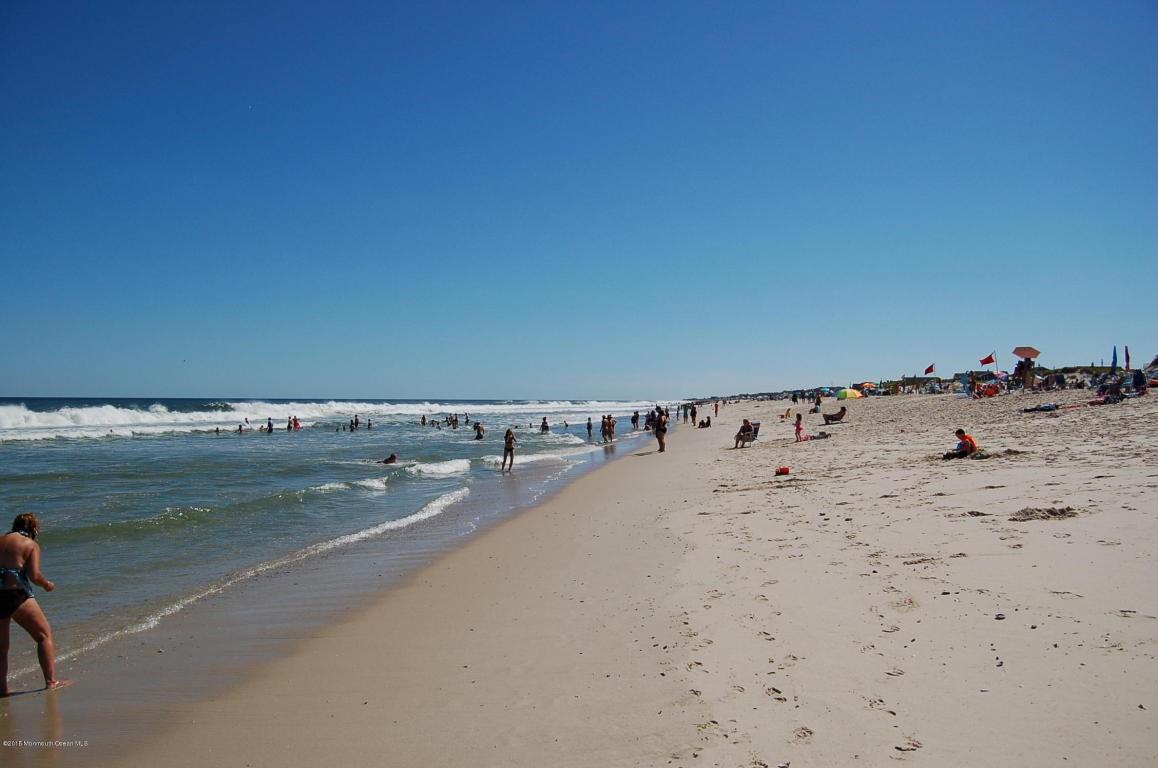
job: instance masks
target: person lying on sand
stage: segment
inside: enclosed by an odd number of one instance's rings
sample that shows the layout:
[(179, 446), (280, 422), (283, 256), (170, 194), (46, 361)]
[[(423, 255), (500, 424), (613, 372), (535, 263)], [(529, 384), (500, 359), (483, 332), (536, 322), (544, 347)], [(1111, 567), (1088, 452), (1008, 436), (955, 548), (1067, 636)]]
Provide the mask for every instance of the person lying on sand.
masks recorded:
[(846, 406), (841, 406), (840, 410), (834, 414), (822, 414), (825, 425), (842, 422), (848, 412)]
[(966, 433), (963, 429), (957, 429), (955, 434), (959, 441), (955, 449), (942, 455), (944, 460), (948, 460), (958, 458), (965, 458), (977, 452), (979, 448), (974, 438)]

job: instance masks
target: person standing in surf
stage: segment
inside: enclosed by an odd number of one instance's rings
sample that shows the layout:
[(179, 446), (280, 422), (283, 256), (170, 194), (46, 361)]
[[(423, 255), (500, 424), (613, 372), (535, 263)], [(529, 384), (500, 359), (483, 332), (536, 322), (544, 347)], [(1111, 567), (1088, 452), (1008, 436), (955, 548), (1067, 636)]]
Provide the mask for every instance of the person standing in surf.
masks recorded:
[(48, 592), (53, 591), (55, 585), (40, 572), (40, 548), (36, 541), (41, 526), (35, 515), (26, 513), (17, 516), (12, 525), (12, 531), (0, 538), (0, 698), (8, 695), (7, 680), (10, 624), (13, 620), (26, 631), (37, 645), (37, 652), (46, 690), (61, 687), (71, 681), (55, 679), (55, 654), (51, 628), (32, 591), (31, 584), (35, 584)]
[(504, 438), (504, 452), (500, 471), (503, 472), (507, 470), (507, 466), (508, 458), (510, 463), (509, 468), (513, 472), (513, 465), (516, 440), (513, 429), (507, 428)]

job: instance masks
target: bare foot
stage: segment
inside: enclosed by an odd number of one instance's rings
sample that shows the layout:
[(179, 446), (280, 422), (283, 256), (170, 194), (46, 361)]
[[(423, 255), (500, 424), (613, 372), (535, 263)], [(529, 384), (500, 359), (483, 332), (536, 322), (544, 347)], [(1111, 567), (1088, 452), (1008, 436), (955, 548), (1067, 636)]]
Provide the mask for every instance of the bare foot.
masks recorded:
[(72, 684), (73, 680), (54, 680), (46, 683), (45, 690), (48, 691), (66, 687)]

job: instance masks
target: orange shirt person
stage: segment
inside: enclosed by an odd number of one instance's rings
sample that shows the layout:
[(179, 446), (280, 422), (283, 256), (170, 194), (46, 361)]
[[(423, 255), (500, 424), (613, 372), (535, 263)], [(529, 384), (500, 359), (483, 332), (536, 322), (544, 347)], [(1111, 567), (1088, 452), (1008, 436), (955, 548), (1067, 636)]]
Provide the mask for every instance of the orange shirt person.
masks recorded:
[(943, 455), (943, 459), (965, 458), (977, 452), (980, 448), (974, 438), (962, 429), (957, 429), (955, 434), (959, 441), (955, 449)]

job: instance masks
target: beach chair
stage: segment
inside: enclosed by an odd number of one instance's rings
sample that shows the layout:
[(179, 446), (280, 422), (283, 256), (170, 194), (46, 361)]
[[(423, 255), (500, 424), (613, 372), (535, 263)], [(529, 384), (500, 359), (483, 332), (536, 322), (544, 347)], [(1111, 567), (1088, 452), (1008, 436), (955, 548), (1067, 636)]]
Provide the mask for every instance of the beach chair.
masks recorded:
[(838, 412), (831, 414), (821, 414), (825, 425), (841, 423), (847, 414), (847, 408), (843, 405)]
[(760, 422), (751, 422), (752, 427), (752, 431), (751, 435), (740, 436), (740, 442), (742, 447), (756, 440), (760, 429)]

